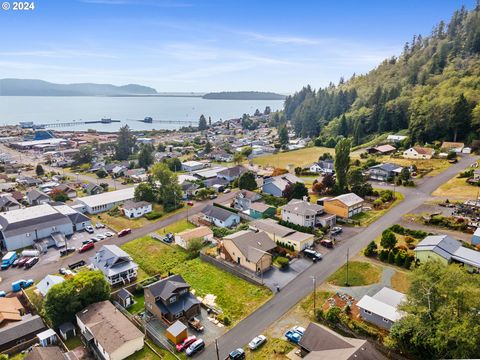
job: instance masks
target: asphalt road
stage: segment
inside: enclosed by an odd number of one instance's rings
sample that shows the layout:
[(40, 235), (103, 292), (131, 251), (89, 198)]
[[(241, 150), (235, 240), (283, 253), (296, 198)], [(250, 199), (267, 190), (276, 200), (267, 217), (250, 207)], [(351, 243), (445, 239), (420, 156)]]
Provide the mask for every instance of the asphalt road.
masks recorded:
[[(83, 253), (76, 252), (57, 261), (41, 261), (32, 268), (28, 270), (21, 268), (11, 268), (5, 271), (0, 272), (0, 276), (2, 280), (0, 283), (0, 290), (10, 291), (12, 282), (21, 279), (32, 279), (35, 281), (41, 280), (44, 276), (58, 272), (58, 269), (81, 260), (85, 260), (89, 263), (88, 259), (94, 255), (94, 250)], [(157, 230), (198, 213), (208, 204), (213, 202), (224, 203), (230, 201), (236, 194), (236, 190), (229, 193), (219, 195), (217, 199), (195, 203), (192, 207), (185, 211), (179, 212), (167, 218), (149, 224), (141, 228), (136, 229), (132, 229), (132, 233), (123, 237), (119, 237), (115, 236), (104, 240), (96, 244), (96, 249), (103, 245), (114, 244), (119, 246), (123, 244), (156, 231)], [(51, 248), (49, 251), (58, 251)]]
[[(270, 300), (255, 311), (218, 339), (219, 359), (225, 359), (229, 352), (239, 347), (244, 347), (254, 337), (261, 333), (301, 300), (313, 291), (313, 276), (317, 284), (321, 284), (334, 272), (346, 262), (348, 252), (351, 257), (363, 249), (367, 244), (378, 236), (386, 228), (400, 221), (403, 215), (411, 212), (427, 200), (435, 189), (454, 176), (460, 171), (475, 161), (473, 157), (464, 156), (459, 162), (440, 174), (425, 181), (419, 187), (405, 189), (406, 198), (382, 217), (356, 235), (342, 241), (334, 250), (327, 253), (321, 262), (315, 264), (299, 275), (295, 280), (291, 282)], [(205, 349), (197, 358), (211, 360), (217, 358), (214, 343)]]

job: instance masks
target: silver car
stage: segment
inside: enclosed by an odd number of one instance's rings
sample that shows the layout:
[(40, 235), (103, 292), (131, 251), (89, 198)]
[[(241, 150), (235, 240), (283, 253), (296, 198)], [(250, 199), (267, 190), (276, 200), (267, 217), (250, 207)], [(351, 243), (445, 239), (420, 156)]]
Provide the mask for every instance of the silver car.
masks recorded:
[(255, 350), (257, 349), (266, 342), (267, 338), (263, 335), (258, 335), (258, 336), (251, 340), (248, 346), (251, 350)]

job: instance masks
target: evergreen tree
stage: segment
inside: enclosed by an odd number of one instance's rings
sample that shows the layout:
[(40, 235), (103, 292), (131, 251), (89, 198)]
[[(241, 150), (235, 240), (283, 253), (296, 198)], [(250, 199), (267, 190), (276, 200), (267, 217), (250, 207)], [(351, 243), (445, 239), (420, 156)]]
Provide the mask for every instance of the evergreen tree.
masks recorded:
[(207, 129), (207, 122), (205, 116), (202, 114), (199, 119), (199, 123), (198, 128), (200, 131), (203, 131)]
[(459, 130), (463, 134), (467, 133), (469, 129), (471, 121), (472, 109), (470, 105), (465, 97), (462, 93), (458, 98), (453, 107), (452, 116), (450, 122), (450, 126), (453, 132), (453, 142), (457, 141), (457, 137)]
[(148, 170), (149, 166), (153, 164), (154, 160), (154, 154), (153, 156), (154, 148), (152, 145), (147, 144), (142, 146), (140, 151), (138, 155), (138, 165), (146, 170)]
[(209, 154), (212, 150), (212, 146), (210, 142), (208, 140), (205, 145), (204, 152), (205, 150), (205, 153)]
[(43, 168), (41, 164), (37, 164), (35, 170), (37, 176), (43, 176), (45, 173)]
[(238, 184), (238, 188), (248, 190), (252, 191), (256, 189), (257, 185), (254, 173), (250, 171), (243, 173), (239, 178)]
[(136, 140), (130, 129), (128, 125), (125, 125), (120, 128), (116, 144), (115, 153), (115, 158), (122, 161), (127, 160), (132, 153), (135, 145)]
[(348, 127), (347, 120), (345, 116), (345, 114), (343, 114), (340, 120), (339, 129), (339, 135), (341, 135), (345, 137), (347, 137), (348, 133)]
[(289, 142), (288, 131), (286, 125), (282, 125), (278, 131), (279, 141), (282, 146), (287, 145)]
[(341, 139), (337, 144), (335, 148), (335, 156), (334, 165), (336, 176), (336, 192), (340, 194), (345, 192), (348, 190), (347, 185), (347, 175), (349, 170), (350, 162), (350, 139)]

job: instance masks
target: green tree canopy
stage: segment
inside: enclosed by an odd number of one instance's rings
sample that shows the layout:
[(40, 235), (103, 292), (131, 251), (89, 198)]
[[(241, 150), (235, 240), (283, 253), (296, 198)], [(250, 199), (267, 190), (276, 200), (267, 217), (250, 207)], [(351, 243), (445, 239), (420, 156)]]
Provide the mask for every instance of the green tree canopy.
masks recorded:
[(207, 122), (205, 116), (202, 114), (199, 119), (199, 123), (198, 128), (201, 132), (202, 131), (206, 130), (208, 126), (207, 127)]
[(135, 189), (134, 195), (136, 200), (138, 201), (157, 202), (157, 196), (158, 190), (152, 183), (148, 182), (141, 182)]
[(243, 174), (239, 177), (238, 186), (241, 189), (249, 190), (252, 191), (256, 189), (257, 185), (254, 172), (248, 171)]
[(177, 175), (170, 170), (166, 164), (162, 163), (158, 163), (153, 166), (151, 170), (152, 176), (152, 181), (159, 183), (157, 200), (164, 205), (165, 211), (169, 211), (173, 210), (181, 204), (182, 190), (179, 184), (178, 185)]
[(155, 150), (153, 146), (149, 144), (144, 144), (141, 148), (138, 155), (138, 165), (146, 170), (148, 170), (149, 166), (153, 164), (154, 160), (154, 150)]
[(127, 160), (132, 153), (135, 145), (136, 140), (128, 125), (124, 125), (119, 129), (118, 136), (115, 148), (115, 158), (118, 160)]
[(80, 152), (75, 153), (73, 157), (74, 163), (75, 165), (90, 164), (93, 158), (93, 149), (91, 146), (85, 145), (84, 146), (80, 146), (79, 151)]
[(295, 183), (287, 185), (284, 190), (282, 196), (288, 200), (295, 199), (303, 199), (303, 197), (308, 196), (308, 190), (304, 183), (298, 182)]
[(45, 173), (43, 168), (41, 164), (37, 164), (35, 170), (37, 176), (43, 176)]
[(341, 194), (348, 190), (347, 175), (349, 170), (350, 164), (350, 149), (351, 143), (349, 139), (342, 139), (335, 145), (335, 156), (334, 165), (336, 176), (336, 192)]
[(395, 234), (390, 230), (388, 229), (383, 231), (380, 244), (383, 248), (391, 250), (396, 247), (397, 241)]

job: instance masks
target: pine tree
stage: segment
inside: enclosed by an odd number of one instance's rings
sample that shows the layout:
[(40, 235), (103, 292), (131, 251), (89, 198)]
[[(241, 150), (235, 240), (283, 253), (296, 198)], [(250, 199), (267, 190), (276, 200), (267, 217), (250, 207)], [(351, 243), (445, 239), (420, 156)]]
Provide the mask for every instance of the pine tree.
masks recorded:
[(349, 139), (341, 139), (335, 147), (335, 158), (334, 165), (336, 176), (336, 192), (341, 194), (347, 190), (347, 176), (350, 164), (350, 148), (351, 144)]
[(207, 122), (205, 116), (202, 114), (199, 119), (199, 123), (198, 128), (200, 131), (203, 131), (207, 129)]

